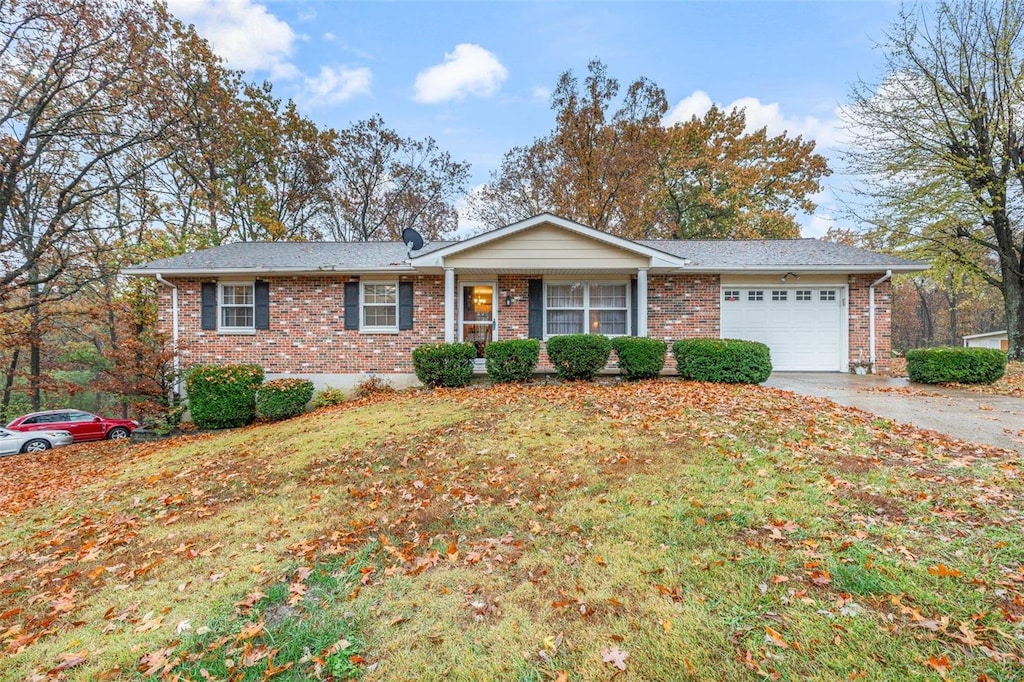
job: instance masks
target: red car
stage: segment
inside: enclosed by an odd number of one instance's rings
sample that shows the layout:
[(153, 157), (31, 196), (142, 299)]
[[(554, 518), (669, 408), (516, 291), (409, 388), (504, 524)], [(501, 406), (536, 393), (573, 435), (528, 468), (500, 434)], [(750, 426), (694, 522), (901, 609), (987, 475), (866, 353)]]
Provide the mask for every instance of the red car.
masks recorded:
[(91, 413), (78, 410), (51, 410), (24, 415), (11, 421), (6, 428), (17, 432), (65, 430), (71, 433), (75, 442), (109, 439), (114, 440), (126, 439), (140, 424), (133, 420), (104, 418)]

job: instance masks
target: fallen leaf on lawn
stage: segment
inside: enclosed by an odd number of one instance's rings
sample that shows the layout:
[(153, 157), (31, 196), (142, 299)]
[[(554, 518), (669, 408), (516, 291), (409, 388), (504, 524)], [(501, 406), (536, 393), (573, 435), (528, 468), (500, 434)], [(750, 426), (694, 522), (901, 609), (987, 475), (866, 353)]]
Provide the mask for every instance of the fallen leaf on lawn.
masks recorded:
[(788, 644), (780, 633), (769, 626), (765, 626), (766, 635), (765, 639), (767, 643), (777, 646), (784, 649), (788, 649), (790, 645)]
[(620, 649), (616, 644), (609, 648), (605, 648), (601, 650), (602, 661), (607, 664), (611, 665), (622, 671), (626, 671), (626, 660), (629, 656), (629, 652)]
[(823, 586), (830, 584), (832, 581), (830, 575), (827, 571), (810, 571), (808, 574), (812, 583), (816, 585)]
[(554, 679), (554, 682), (569, 682), (569, 675), (568, 671), (562, 670), (558, 670)]
[(942, 679), (946, 679), (951, 669), (950, 661), (946, 655), (939, 656), (941, 657), (930, 656), (927, 662), (925, 663), (926, 667), (932, 668), (939, 674)]
[(247, 624), (239, 633), (236, 637), (236, 641), (239, 642), (257, 637), (264, 629), (264, 624), (261, 620), (260, 622)]
[(954, 568), (950, 568), (943, 564), (937, 564), (939, 565), (932, 566), (928, 568), (928, 573), (940, 577), (959, 577), (964, 576), (962, 572)]
[(79, 652), (66, 652), (58, 656), (60, 663), (46, 673), (49, 675), (81, 665), (87, 660), (87, 652), (83, 651)]
[(158, 629), (163, 623), (163, 616), (153, 617), (153, 612), (149, 612), (143, 616), (141, 623), (134, 628), (134, 633), (140, 633)]

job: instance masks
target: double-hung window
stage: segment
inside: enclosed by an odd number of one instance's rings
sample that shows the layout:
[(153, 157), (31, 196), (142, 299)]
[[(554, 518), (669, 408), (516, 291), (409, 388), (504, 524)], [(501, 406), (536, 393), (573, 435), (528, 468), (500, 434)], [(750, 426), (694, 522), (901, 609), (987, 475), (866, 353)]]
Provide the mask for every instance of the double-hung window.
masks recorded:
[(220, 329), (227, 331), (251, 331), (255, 329), (255, 299), (253, 283), (242, 283), (220, 282), (219, 311)]
[(360, 328), (366, 331), (398, 331), (398, 285), (394, 282), (366, 282), (361, 285), (362, 298), (360, 308), (361, 323)]
[(629, 334), (629, 307), (628, 284), (624, 282), (554, 282), (546, 283), (545, 304), (545, 332), (547, 337), (567, 334), (589, 333), (619, 336)]

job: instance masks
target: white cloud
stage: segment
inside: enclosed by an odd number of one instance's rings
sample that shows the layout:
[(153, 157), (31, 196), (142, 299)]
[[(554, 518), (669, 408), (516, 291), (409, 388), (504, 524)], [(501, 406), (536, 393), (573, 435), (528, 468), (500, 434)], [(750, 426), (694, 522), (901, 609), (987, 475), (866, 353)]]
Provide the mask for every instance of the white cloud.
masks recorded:
[(173, 15), (185, 22), (195, 24), (198, 33), (209, 41), (217, 53), (233, 68), (248, 71), (265, 71), (273, 78), (289, 79), (299, 76), (299, 71), (290, 61), (296, 36), (289, 24), (270, 13), (266, 6), (249, 0), (169, 0), (168, 5)]
[(323, 40), (326, 41), (330, 42), (335, 40), (336, 38), (335, 34), (334, 34), (330, 32), (325, 32), (322, 37)]
[(369, 94), (372, 80), (372, 73), (370, 69), (365, 67), (354, 68), (322, 66), (318, 75), (311, 77), (304, 77), (303, 93), (301, 99), (310, 106), (337, 104), (350, 99), (356, 96)]
[[(779, 103), (762, 103), (757, 97), (743, 97), (727, 105), (718, 104), (719, 108), (726, 110), (744, 109), (746, 114), (747, 131), (752, 131), (765, 127), (772, 136), (787, 133), (791, 136), (801, 135), (816, 141), (819, 149), (835, 147), (842, 143), (845, 136), (840, 119), (840, 108), (835, 108), (831, 117), (822, 119), (815, 116), (791, 116), (784, 114)], [(713, 101), (706, 92), (698, 90), (678, 103), (672, 108), (663, 121), (664, 125), (671, 125), (689, 120), (694, 116), (701, 116), (711, 108)]]
[(548, 101), (552, 92), (550, 88), (543, 86), (534, 86), (531, 91), (531, 96), (534, 101)]
[(711, 107), (713, 102), (708, 94), (704, 91), (698, 90), (693, 93), (679, 102), (676, 106), (671, 109), (664, 119), (663, 124), (667, 126), (688, 121), (695, 116), (703, 116)]
[(453, 52), (445, 54), (443, 63), (433, 66), (418, 74), (415, 83), (414, 100), (425, 103), (437, 103), (454, 99), (461, 99), (468, 95), (486, 97), (494, 94), (508, 75), (507, 71), (494, 54), (478, 45), (464, 43), (456, 46)]
[(802, 223), (801, 236), (806, 237), (820, 238), (826, 235), (829, 229), (836, 226), (836, 220), (832, 215), (825, 213), (815, 213), (808, 219), (801, 220)]

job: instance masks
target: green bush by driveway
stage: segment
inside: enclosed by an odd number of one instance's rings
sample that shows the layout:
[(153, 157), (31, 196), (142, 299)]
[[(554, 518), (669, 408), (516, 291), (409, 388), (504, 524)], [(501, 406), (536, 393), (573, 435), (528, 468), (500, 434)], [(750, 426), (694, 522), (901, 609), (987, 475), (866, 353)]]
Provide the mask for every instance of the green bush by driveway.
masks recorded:
[(673, 352), (675, 356), (679, 375), (686, 379), (722, 383), (743, 383), (758, 384), (767, 380), (772, 370), (769, 348), (765, 344), (753, 341), (724, 339), (701, 339), (682, 339), (673, 344)]
[(979, 348), (946, 347), (910, 350), (906, 353), (907, 369), (911, 381), (930, 384), (949, 383), (977, 384), (982, 383), (993, 383), (1004, 376), (1008, 357), (1004, 352), (996, 349)]

